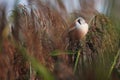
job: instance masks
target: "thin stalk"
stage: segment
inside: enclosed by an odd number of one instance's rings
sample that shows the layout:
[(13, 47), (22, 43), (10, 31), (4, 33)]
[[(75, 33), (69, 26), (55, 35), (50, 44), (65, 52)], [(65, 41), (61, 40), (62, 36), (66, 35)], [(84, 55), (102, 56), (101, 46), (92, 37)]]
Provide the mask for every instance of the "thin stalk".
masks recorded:
[(74, 74), (75, 72), (76, 71), (79, 60), (80, 55), (80, 51), (78, 51), (77, 56), (74, 67)]
[(88, 23), (89, 27), (91, 23), (96, 16), (95, 14), (90, 20)]
[(120, 53), (120, 49), (119, 49), (115, 57), (111, 67), (109, 71), (108, 78), (109, 79), (113, 70), (114, 67), (116, 63)]

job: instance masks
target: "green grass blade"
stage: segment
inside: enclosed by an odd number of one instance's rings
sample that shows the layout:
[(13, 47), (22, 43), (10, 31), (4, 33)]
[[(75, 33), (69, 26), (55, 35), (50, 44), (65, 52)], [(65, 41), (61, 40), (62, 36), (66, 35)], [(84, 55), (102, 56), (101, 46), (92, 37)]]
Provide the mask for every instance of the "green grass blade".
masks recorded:
[(50, 53), (52, 54), (49, 55), (53, 56), (57, 56), (66, 54), (70, 55), (71, 54), (75, 54), (71, 51), (63, 51), (65, 52), (62, 51), (56, 50)]
[(38, 73), (38, 75), (44, 78), (44, 80), (54, 80), (53, 74), (52, 76), (51, 73), (41, 64), (33, 57), (27, 54), (27, 52), (25, 48), (21, 46), (20, 45), (19, 49), (23, 56), (31, 62), (31, 65), (34, 70)]
[(119, 49), (115, 57), (111, 67), (108, 74), (108, 79), (109, 79), (113, 70), (118, 58), (120, 53), (120, 49)]
[(80, 53), (80, 51), (78, 51), (77, 56), (74, 67), (74, 74), (76, 70), (77, 69), (77, 65), (79, 61)]

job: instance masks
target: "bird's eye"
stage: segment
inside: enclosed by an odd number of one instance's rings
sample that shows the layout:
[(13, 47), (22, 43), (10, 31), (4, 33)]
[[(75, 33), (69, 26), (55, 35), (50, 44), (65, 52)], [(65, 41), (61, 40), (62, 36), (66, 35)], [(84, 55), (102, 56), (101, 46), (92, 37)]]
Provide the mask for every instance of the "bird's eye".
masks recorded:
[(78, 23), (80, 23), (81, 24), (80, 20), (79, 18)]

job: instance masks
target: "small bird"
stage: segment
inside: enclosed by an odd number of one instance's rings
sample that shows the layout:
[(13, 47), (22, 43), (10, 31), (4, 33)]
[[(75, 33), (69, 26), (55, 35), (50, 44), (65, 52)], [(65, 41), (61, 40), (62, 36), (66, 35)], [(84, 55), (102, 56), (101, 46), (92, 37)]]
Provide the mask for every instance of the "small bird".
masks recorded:
[(72, 39), (77, 40), (82, 40), (80, 39), (84, 38), (88, 31), (88, 25), (82, 17), (78, 17), (70, 27), (69, 30), (69, 35)]
[(88, 27), (89, 29), (88, 25), (82, 17), (78, 17), (69, 28), (68, 31), (69, 44), (67, 45), (67, 49), (74, 52), (75, 50), (75, 54), (71, 55), (68, 56), (70, 57), (68, 57), (70, 61), (70, 63), (73, 62), (75, 63), (76, 62), (77, 54), (76, 52), (82, 47), (84, 43), (81, 42), (84, 41), (84, 37), (85, 37), (88, 31)]

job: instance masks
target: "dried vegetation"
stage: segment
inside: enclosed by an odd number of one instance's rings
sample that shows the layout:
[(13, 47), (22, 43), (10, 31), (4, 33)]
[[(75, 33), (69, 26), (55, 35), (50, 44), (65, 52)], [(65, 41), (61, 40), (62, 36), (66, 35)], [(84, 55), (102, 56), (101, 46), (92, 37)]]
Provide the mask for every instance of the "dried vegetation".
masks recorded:
[[(95, 76), (97, 75), (96, 71), (98, 70), (97, 65), (104, 65), (105, 69), (107, 67), (105, 67), (111, 56), (107, 56), (110, 54), (116, 53), (117, 48), (118, 50), (117, 37), (117, 33), (116, 33), (114, 28), (111, 24), (109, 20), (104, 15), (98, 14), (92, 19), (89, 25), (90, 25), (89, 31), (84, 41), (70, 41), (69, 39), (70, 37), (67, 31), (70, 21), (64, 19), (57, 10), (50, 8), (50, 5), (47, 6), (43, 4), (39, 1), (35, 1), (38, 3), (32, 3), (32, 0), (31, 2), (29, 2), (33, 4), (26, 6), (21, 5), (17, 5), (13, 11), (12, 16), (13, 19), (12, 24), (12, 32), (7, 35), (2, 36), (2, 32), (6, 29), (6, 24), (9, 23), (6, 19), (5, 12), (5, 7), (1, 6), (0, 9), (0, 80), (30, 80), (28, 79), (34, 80), (39, 79), (37, 80), (42, 80), (43, 76), (41, 77), (36, 74), (40, 73), (38, 72), (32, 68), (31, 70), (31, 68), (33, 64), (27, 59), (26, 58), (22, 53), (24, 53), (24, 50), (20, 49), (20, 47), (24, 48), (26, 50), (26, 54), (31, 56), (36, 59), (39, 63), (45, 66), (54, 75), (57, 80), (76, 80), (80, 78), (84, 80), (98, 80)], [(80, 58), (77, 69), (78, 69), (75, 75), (73, 73), (74, 61), (70, 62), (69, 57), (77, 56), (75, 55), (79, 52), (78, 51), (80, 52)], [(57, 50), (61, 55), (55, 56), (51, 56), (50, 54)], [(73, 53), (72, 56), (69, 56), (69, 51)], [(61, 1), (58, 5), (62, 5)], [(64, 6), (60, 8), (64, 10)], [(103, 59), (108, 60), (108, 61), (103, 61), (105, 60)], [(108, 66), (110, 67), (111, 62)], [(69, 21), (67, 22), (64, 21)], [(111, 32), (112, 29), (112, 34)], [(107, 59), (104, 58), (106, 57)]]

